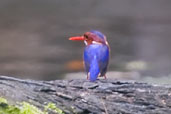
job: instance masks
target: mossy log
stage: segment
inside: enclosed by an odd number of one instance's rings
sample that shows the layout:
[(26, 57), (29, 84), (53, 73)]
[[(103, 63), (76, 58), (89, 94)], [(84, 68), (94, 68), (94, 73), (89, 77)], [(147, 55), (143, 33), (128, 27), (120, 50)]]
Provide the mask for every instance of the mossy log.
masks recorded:
[(111, 80), (98, 80), (95, 82), (90, 82), (87, 80), (79, 79), (81, 80), (63, 80), (45, 81), (25, 80), (9, 77), (4, 76), (0, 76), (0, 96), (5, 98), (14, 103), (24, 101), (28, 102), (42, 109), (47, 103), (55, 103), (57, 107), (61, 109), (66, 114), (171, 114), (171, 86), (164, 86), (152, 85), (144, 83), (132, 82), (121, 81)]

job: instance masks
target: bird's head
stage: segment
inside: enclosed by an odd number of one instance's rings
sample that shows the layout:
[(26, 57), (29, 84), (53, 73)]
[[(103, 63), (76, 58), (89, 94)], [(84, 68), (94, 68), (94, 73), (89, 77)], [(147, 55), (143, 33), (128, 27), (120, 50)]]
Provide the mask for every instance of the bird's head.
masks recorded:
[(82, 36), (70, 37), (69, 40), (79, 40), (84, 41), (86, 45), (95, 44), (101, 44), (108, 45), (108, 43), (106, 39), (106, 36), (100, 32), (95, 30), (92, 30), (92, 31), (84, 33)]

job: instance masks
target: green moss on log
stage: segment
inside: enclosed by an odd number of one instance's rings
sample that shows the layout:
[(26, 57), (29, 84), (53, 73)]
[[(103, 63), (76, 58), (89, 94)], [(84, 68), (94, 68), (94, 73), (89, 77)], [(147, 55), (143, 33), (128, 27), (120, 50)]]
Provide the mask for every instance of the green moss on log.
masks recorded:
[(10, 105), (7, 101), (7, 100), (1, 97), (0, 98), (0, 114), (48, 114), (48, 111), (51, 111), (58, 114), (64, 114), (62, 110), (57, 107), (54, 103), (48, 103), (45, 107), (44, 105), (44, 110), (42, 110), (33, 105), (29, 104), (31, 103), (26, 102), (16, 103), (16, 105)]

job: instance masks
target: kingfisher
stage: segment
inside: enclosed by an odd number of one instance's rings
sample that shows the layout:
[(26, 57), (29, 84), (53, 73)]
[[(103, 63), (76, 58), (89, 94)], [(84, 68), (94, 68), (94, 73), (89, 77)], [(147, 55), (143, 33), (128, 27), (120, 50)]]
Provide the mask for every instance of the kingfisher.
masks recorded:
[(94, 81), (96, 81), (98, 77), (104, 77), (106, 80), (106, 74), (108, 66), (109, 61), (110, 51), (109, 45), (107, 41), (106, 36), (100, 32), (96, 30), (92, 30), (88, 32), (85, 32), (82, 36), (70, 37), (69, 40), (84, 41), (85, 45), (86, 45), (84, 50), (84, 54), (83, 59), (84, 57), (84, 62), (85, 70), (87, 74), (87, 79), (88, 79), (93, 82)]

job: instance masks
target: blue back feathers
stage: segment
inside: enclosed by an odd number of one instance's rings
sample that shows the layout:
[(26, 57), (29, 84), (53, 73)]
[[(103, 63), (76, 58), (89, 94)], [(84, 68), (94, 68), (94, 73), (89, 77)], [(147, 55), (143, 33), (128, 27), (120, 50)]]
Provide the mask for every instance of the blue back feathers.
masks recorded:
[(107, 45), (93, 44), (86, 46), (86, 47), (84, 51), (84, 59), (85, 69), (88, 75), (89, 72), (91, 74), (89, 76), (90, 80), (91, 81), (95, 81), (100, 73), (101, 74), (103, 75), (101, 76), (105, 75), (107, 69), (109, 58), (109, 49)]

